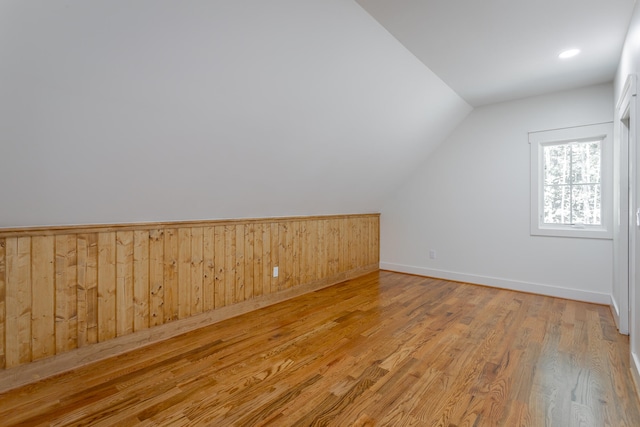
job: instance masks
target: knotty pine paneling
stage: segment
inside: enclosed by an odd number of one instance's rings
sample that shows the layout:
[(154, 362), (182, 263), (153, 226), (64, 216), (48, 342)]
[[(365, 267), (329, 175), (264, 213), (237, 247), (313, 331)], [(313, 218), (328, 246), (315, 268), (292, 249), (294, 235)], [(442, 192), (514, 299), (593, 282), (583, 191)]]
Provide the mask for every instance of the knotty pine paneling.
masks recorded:
[[(172, 223), (9, 229), (0, 230), (0, 370), (23, 366), (29, 363), (220, 309), (258, 299), (277, 302), (277, 294), (305, 285), (334, 283), (347, 276), (376, 269), (379, 262), (379, 214)], [(279, 266), (279, 278), (271, 277), (274, 266)]]
[[(31, 251), (32, 255), (31, 270), (31, 286), (33, 294), (38, 297), (33, 298), (31, 327), (32, 333), (32, 355), (31, 360), (37, 360), (55, 354), (55, 325), (54, 321), (55, 311), (55, 288), (54, 279), (55, 275), (54, 236), (33, 236), (31, 240)], [(87, 275), (81, 274), (80, 265), (78, 269), (79, 290), (81, 281)], [(78, 304), (80, 305), (81, 297), (85, 295), (79, 293)]]
[(151, 297), (150, 290), (149, 263), (150, 251), (149, 247), (150, 243), (150, 230), (136, 230), (134, 234), (133, 271), (133, 281), (134, 315), (133, 330), (136, 331), (147, 329), (150, 323), (150, 316), (149, 309)]
[(6, 347), (5, 343), (6, 319), (6, 239), (0, 237), (0, 368), (4, 368), (6, 365)]

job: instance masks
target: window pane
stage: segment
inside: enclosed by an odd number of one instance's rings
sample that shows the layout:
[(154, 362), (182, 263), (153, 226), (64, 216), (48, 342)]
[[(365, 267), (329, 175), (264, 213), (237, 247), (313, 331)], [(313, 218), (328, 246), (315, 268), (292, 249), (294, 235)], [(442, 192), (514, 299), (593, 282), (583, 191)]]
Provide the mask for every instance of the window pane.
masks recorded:
[(599, 184), (595, 184), (593, 185), (576, 185), (572, 187), (573, 213), (574, 223), (581, 223), (587, 225), (601, 225), (601, 189)]
[(544, 183), (548, 185), (551, 184), (566, 184), (569, 182), (570, 172), (570, 159), (571, 149), (569, 145), (565, 144), (561, 145), (544, 146), (543, 150), (544, 160)]
[(575, 184), (600, 183), (601, 166), (600, 141), (592, 141), (594, 142), (579, 143), (571, 144), (572, 172), (571, 180)]
[(571, 224), (571, 187), (563, 185), (564, 186), (544, 186), (544, 223), (549, 224)]

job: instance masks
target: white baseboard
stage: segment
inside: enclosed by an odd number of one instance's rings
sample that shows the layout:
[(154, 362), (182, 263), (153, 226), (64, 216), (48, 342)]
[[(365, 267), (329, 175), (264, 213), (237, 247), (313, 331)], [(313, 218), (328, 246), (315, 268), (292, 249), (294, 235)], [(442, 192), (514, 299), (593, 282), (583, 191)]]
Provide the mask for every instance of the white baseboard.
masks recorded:
[(612, 293), (609, 306), (610, 305), (613, 317), (617, 328), (620, 333), (624, 335), (629, 335), (628, 325), (621, 325), (620, 313), (620, 309), (618, 304)]
[(617, 303), (613, 295), (611, 295), (610, 306), (611, 306), (614, 317), (614, 319), (619, 330), (620, 325), (619, 324), (620, 311)]
[(380, 269), (423, 276), (456, 281), (530, 293), (605, 305), (610, 305), (612, 301), (612, 297), (610, 294), (566, 288), (556, 286), (511, 280), (493, 277), (454, 272), (385, 262), (380, 262)]
[(638, 359), (638, 355), (631, 351), (631, 366), (630, 368), (633, 380), (636, 388), (636, 392), (640, 398), (640, 360)]

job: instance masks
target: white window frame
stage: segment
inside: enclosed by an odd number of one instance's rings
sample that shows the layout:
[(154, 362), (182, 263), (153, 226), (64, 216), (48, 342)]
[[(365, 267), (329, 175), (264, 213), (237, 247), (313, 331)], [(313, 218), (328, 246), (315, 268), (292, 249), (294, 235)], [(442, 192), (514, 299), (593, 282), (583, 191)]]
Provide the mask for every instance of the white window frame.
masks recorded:
[[(536, 236), (549, 236), (606, 239), (612, 239), (613, 193), (613, 122), (604, 123), (559, 129), (529, 132), (530, 155), (531, 165), (531, 197), (530, 234)], [(544, 189), (543, 154), (543, 146), (583, 140), (591, 140), (596, 139), (601, 139), (601, 219), (602, 225), (577, 225), (543, 224), (543, 193)]]

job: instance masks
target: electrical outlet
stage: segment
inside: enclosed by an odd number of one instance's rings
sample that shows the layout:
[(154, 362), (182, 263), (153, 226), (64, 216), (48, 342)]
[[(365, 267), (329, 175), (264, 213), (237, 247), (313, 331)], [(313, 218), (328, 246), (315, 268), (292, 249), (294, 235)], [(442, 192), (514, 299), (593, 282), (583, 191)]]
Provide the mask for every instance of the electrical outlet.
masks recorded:
[(273, 276), (274, 278), (278, 277), (279, 271), (278, 266), (274, 266), (276, 267), (273, 267)]
[(437, 258), (437, 254), (435, 250), (431, 249), (429, 252), (429, 258), (433, 260), (435, 260)]

